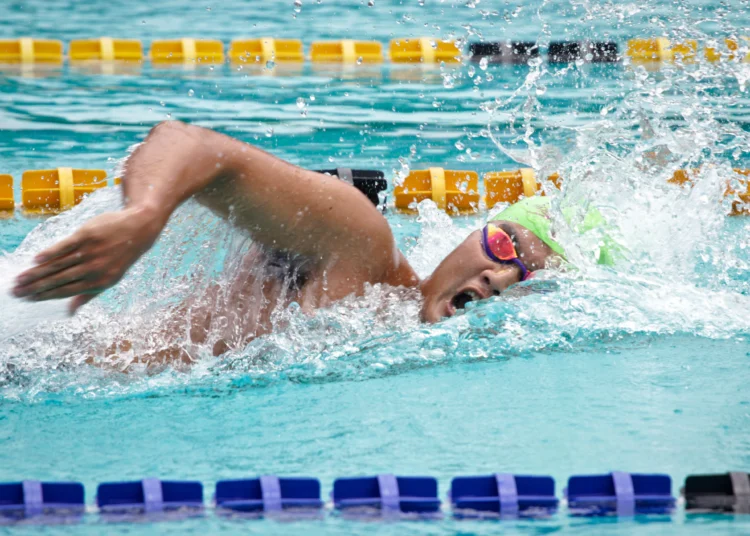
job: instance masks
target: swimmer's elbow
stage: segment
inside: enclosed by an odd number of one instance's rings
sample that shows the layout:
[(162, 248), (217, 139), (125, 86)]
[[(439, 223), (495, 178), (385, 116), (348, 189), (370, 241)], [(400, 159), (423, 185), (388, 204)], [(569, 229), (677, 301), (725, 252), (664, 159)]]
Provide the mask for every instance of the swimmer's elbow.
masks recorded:
[(149, 137), (161, 136), (177, 132), (183, 132), (189, 126), (185, 123), (178, 120), (166, 120), (160, 122), (150, 129)]
[(152, 143), (158, 141), (170, 147), (178, 148), (190, 154), (195, 154), (195, 151), (203, 145), (203, 138), (213, 131), (204, 128), (188, 124), (178, 120), (165, 120), (152, 127), (147, 137), (146, 141)]

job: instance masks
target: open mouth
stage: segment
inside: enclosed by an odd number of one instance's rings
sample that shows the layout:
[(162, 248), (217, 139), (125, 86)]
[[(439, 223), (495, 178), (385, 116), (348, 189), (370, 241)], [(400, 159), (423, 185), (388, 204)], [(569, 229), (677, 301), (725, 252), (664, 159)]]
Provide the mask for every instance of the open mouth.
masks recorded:
[(457, 310), (464, 309), (468, 303), (476, 300), (480, 300), (483, 298), (479, 294), (472, 290), (465, 290), (455, 295), (451, 301), (451, 305), (453, 310)]

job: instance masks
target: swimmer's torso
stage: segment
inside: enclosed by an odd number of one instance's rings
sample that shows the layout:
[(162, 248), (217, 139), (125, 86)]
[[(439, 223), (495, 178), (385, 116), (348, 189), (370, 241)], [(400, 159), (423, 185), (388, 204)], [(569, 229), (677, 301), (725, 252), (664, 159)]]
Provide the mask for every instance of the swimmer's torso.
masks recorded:
[[(200, 358), (198, 349), (209, 350), (215, 356), (242, 348), (255, 338), (284, 327), (287, 309), (293, 303), (298, 304), (301, 311), (308, 314), (352, 294), (362, 294), (367, 280), (342, 262), (335, 262), (322, 266), (302, 257), (289, 255), (254, 245), (223, 278), (221, 283), (212, 283), (207, 289), (198, 292), (174, 311), (164, 332), (168, 337), (189, 330), (189, 342), (186, 336), (174, 341), (170, 349), (157, 355), (142, 355), (138, 361), (155, 364), (178, 361), (189, 363)], [(404, 272), (411, 275), (412, 271), (407, 262)]]
[(256, 337), (270, 332), (280, 321), (281, 314), (291, 303), (296, 302), (303, 311), (312, 311), (321, 300), (323, 288), (314, 267), (304, 259), (295, 257), (253, 246), (234, 269), (219, 283), (212, 283), (209, 288), (190, 300), (188, 304), (191, 340), (193, 344), (203, 345), (210, 344), (213, 355), (219, 355), (229, 350), (242, 347)]
[[(180, 305), (170, 309), (166, 318), (151, 327), (149, 335), (140, 331), (123, 333), (103, 351), (103, 362), (93, 355), (90, 362), (129, 371), (134, 367), (156, 369), (166, 365), (174, 366), (189, 365), (209, 355), (218, 356), (225, 353), (242, 349), (255, 338), (285, 327), (289, 305), (296, 302), (303, 313), (309, 314), (347, 296), (363, 294), (366, 283), (378, 283), (368, 278), (367, 274), (351, 266), (345, 259), (321, 265), (300, 256), (292, 256), (254, 245), (225, 270), (219, 281), (198, 289)], [(404, 258), (398, 269), (379, 282), (395, 287), (414, 287), (417, 280), (411, 267)]]

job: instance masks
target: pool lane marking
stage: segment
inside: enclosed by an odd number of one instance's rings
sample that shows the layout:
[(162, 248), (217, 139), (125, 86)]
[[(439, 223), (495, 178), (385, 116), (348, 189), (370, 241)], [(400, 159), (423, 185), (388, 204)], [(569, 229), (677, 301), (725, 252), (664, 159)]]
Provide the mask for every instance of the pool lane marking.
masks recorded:
[(75, 205), (75, 199), (73, 175), (72, 168), (66, 167), (58, 168), (58, 178), (60, 197), (60, 210), (67, 210)]
[(538, 185), (536, 179), (534, 170), (530, 168), (522, 168), (520, 170), (524, 196), (528, 197), (532, 197), (537, 193)]
[(183, 58), (183, 62), (194, 62), (196, 59), (196, 44), (195, 39), (189, 38), (181, 39)]
[(34, 47), (33, 38), (19, 38), (20, 53), (21, 63), (32, 63), (34, 60)]
[(101, 59), (104, 61), (112, 61), (115, 59), (114, 42), (112, 38), (108, 37), (102, 37), (100, 39)]
[(355, 42), (353, 40), (345, 39), (341, 41), (342, 51), (342, 59), (344, 63), (356, 63), (357, 59)]
[(260, 42), (261, 44), (261, 50), (262, 60), (266, 62), (270, 60), (274, 60), (276, 53), (276, 46), (274, 38), (261, 38)]
[(419, 39), (422, 55), (423, 63), (427, 64), (431, 64), (435, 63), (436, 51), (436, 47), (433, 47), (433, 40), (429, 38), (421, 38)]
[(436, 167), (429, 168), (431, 183), (431, 190), (432, 199), (442, 211), (446, 209), (446, 194), (445, 173), (444, 168)]

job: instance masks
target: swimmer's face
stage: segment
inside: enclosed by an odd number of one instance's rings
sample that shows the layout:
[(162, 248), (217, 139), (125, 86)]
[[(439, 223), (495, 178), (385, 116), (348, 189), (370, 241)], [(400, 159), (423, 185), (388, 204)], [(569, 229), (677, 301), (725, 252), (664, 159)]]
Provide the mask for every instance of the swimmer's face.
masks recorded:
[[(424, 299), (421, 315), (422, 320), (431, 323), (452, 316), (469, 302), (499, 295), (512, 285), (519, 282), (521, 278), (521, 269), (514, 264), (500, 264), (490, 259), (484, 251), (481, 241), (481, 230), (473, 232), (453, 251), (440, 263), (431, 276), (424, 280), (420, 286)], [(520, 225), (509, 222), (500, 222), (502, 227), (512, 238), (520, 259), (530, 271), (538, 270), (544, 268), (546, 261), (554, 252), (535, 235)]]

